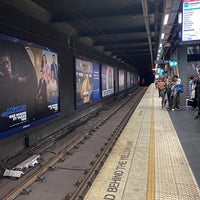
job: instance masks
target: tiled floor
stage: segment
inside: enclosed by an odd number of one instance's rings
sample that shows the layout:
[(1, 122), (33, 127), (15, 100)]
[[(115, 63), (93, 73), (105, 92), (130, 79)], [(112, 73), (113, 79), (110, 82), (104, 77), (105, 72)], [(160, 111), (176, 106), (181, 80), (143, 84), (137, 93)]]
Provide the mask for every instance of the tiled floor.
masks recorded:
[(146, 200), (144, 199), (169, 200), (173, 199), (182, 200), (200, 200), (199, 188), (191, 170), (181, 145), (178, 139), (177, 134), (171, 120), (168, 112), (165, 108), (161, 108), (161, 104), (156, 91), (153, 85), (151, 85), (133, 114), (110, 155), (91, 188), (84, 199), (87, 200), (98, 200), (102, 199), (113, 200)]

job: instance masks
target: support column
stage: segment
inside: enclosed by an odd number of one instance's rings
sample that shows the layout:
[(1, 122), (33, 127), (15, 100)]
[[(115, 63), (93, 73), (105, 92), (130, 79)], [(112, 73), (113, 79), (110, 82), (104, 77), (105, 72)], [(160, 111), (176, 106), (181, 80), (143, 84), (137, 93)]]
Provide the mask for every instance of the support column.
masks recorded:
[(187, 47), (188, 46), (184, 45), (182, 46), (181, 46), (177, 49), (178, 61), (179, 76), (180, 76), (182, 84), (184, 85), (184, 94), (183, 92), (180, 96), (180, 105), (183, 106), (184, 106), (186, 101), (187, 95), (187, 87), (188, 85), (187, 80), (188, 82), (187, 77)]

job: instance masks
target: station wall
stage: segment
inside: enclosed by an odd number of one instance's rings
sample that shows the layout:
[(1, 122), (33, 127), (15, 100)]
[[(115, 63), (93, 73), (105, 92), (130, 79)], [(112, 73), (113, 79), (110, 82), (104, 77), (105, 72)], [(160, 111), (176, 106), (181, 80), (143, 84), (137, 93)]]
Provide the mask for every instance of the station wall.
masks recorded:
[[(37, 21), (29, 18), (23, 14), (14, 12), (11, 10), (14, 15), (12, 19), (16, 19), (11, 21), (10, 18), (5, 18), (1, 12), (0, 17), (5, 20), (0, 22), (1, 34), (7, 35), (9, 36), (51, 49), (57, 53), (59, 84), (59, 106), (59, 115), (51, 120), (48, 120), (26, 129), (10, 135), (9, 137), (5, 137), (0, 140), (0, 160), (4, 158), (14, 156), (26, 147), (34, 145), (46, 137), (54, 133), (80, 117), (85, 115), (90, 112), (103, 103), (104, 98), (102, 98), (98, 101), (90, 105), (83, 108), (77, 109), (76, 100), (76, 68), (76, 56), (83, 57), (97, 62), (101, 65), (106, 65), (111, 66), (114, 70), (114, 94), (107, 97), (112, 98), (120, 93), (118, 86), (119, 77), (118, 68), (129, 71), (136, 76), (137, 72), (134, 68), (130, 68), (116, 60), (114, 60), (97, 50), (95, 50), (80, 42), (78, 42), (76, 38), (64, 36), (57, 30), (51, 30), (48, 26), (41, 24)], [(4, 8), (0, 8), (1, 11)]]

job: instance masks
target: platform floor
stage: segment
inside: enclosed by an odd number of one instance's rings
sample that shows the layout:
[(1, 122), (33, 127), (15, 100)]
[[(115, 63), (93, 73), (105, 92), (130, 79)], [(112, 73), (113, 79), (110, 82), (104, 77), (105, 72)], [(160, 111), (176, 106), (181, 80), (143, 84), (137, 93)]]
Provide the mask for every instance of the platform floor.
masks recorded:
[[(161, 108), (161, 101), (153, 84), (148, 89), (137, 108), (133, 114), (116, 144), (107, 160), (84, 199), (85, 200), (98, 200), (102, 199), (111, 200), (193, 200), (200, 200), (200, 193), (198, 185), (185, 153), (177, 135), (177, 130), (180, 134), (185, 131), (186, 123), (182, 126), (176, 120), (178, 116), (180, 120), (185, 118), (183, 113), (190, 114), (189, 110), (185, 108), (172, 112), (168, 112), (166, 108)], [(198, 121), (193, 121), (198, 126)], [(192, 116), (190, 120), (194, 120)], [(198, 131), (197, 127), (194, 131)]]

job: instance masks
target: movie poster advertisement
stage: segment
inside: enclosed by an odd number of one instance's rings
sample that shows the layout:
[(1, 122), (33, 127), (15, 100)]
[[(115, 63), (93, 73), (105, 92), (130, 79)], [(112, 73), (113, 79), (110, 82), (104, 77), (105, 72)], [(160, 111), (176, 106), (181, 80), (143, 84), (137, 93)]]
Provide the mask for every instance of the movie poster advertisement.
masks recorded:
[(109, 95), (114, 94), (114, 69), (111, 67), (107, 65), (102, 65), (101, 69), (102, 71), (102, 97), (105, 97)]
[(136, 79), (133, 73), (131, 72), (130, 76), (130, 80), (131, 88), (136, 84)]
[(127, 89), (130, 89), (131, 87), (131, 74), (128, 70), (127, 72)]
[(59, 115), (59, 88), (58, 67), (57, 54), (44, 47), (2, 34), (0, 34), (0, 89), (1, 93), (0, 106), (0, 139), (8, 136), (24, 129), (48, 120)]
[(78, 58), (77, 56), (76, 61), (76, 104), (77, 108), (79, 108), (87, 105), (91, 103), (100, 99), (100, 87), (99, 68), (99, 64), (93, 61), (90, 61), (85, 58)]
[(125, 89), (125, 71), (123, 69), (119, 69), (118, 77), (119, 79), (119, 92), (126, 90)]

